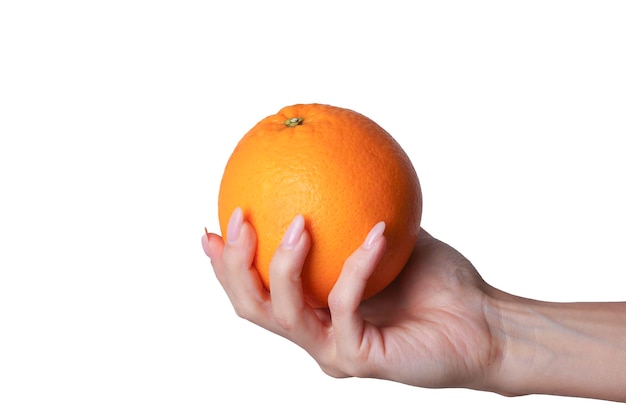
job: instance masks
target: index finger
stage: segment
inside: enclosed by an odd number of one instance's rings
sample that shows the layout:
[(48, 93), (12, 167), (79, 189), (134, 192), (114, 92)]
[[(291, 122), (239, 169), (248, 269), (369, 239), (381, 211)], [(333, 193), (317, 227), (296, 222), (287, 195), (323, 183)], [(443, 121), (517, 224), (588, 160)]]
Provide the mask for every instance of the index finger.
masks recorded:
[(364, 242), (346, 261), (339, 278), (329, 296), (329, 306), (331, 314), (337, 352), (341, 360), (348, 363), (358, 357), (361, 350), (366, 324), (359, 310), (360, 305), (367, 282), (381, 258), (386, 246), (386, 241), (383, 235), (385, 227), (384, 223), (380, 221), (370, 232)]

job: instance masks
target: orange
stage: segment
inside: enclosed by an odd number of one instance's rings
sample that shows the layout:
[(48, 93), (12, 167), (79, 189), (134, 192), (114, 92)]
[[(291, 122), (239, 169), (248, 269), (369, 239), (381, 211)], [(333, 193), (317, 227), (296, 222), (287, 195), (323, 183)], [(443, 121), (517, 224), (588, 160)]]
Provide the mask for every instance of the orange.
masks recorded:
[(369, 118), (352, 110), (321, 104), (299, 104), (286, 107), (256, 124), (238, 143), (225, 167), (218, 197), (218, 213), (222, 235), (226, 236), (229, 218), (236, 207), (241, 207), (244, 217), (256, 230), (258, 243), (253, 263), (265, 286), (269, 289), (269, 267), (272, 257), (289, 225), (297, 214), (302, 214), (311, 237), (311, 248), (304, 265), (301, 277), (306, 300), (313, 307), (326, 307), (328, 296), (341, 271), (344, 262), (362, 243), (373, 226), (380, 221), (386, 222), (387, 247), (379, 264), (369, 280), (363, 298), (369, 298), (390, 284), (406, 263), (414, 247), (419, 230), (422, 210), (421, 190), (415, 170), (407, 155), (390, 134)]

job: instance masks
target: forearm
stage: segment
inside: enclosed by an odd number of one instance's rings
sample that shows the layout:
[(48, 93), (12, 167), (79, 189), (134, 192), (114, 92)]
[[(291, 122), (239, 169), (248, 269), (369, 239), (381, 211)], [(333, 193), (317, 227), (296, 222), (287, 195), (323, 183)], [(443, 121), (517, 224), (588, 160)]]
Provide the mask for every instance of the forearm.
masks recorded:
[(492, 380), (494, 390), (509, 395), (519, 395), (535, 393), (585, 397), (626, 402), (626, 303), (548, 303), (504, 295), (492, 303), (499, 324), (497, 337), (502, 343), (502, 361)]

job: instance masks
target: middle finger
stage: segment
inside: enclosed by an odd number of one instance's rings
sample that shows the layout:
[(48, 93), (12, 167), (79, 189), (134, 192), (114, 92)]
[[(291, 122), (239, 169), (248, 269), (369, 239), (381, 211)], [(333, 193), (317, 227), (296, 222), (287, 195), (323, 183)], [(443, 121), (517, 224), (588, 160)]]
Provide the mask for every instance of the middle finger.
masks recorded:
[(310, 238), (305, 228), (305, 222), (303, 216), (299, 215), (294, 218), (272, 260), (270, 266), (270, 290), (275, 321), (282, 331), (282, 335), (288, 338), (312, 353), (320, 344), (320, 332), (324, 327), (321, 320), (312, 308), (306, 304), (301, 281), (301, 273), (310, 245)]

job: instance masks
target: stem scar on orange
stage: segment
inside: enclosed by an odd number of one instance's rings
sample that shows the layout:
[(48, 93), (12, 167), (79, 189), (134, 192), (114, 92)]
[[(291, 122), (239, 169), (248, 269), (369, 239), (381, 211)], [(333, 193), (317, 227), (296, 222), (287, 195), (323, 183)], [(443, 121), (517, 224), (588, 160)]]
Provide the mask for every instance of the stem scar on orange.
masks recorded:
[(363, 298), (369, 298), (390, 284), (405, 265), (415, 245), (421, 221), (422, 199), (419, 181), (410, 159), (390, 134), (369, 118), (352, 110), (321, 104), (299, 104), (286, 107), (256, 124), (238, 143), (226, 165), (219, 190), (218, 213), (222, 236), (226, 236), (229, 218), (236, 207), (241, 207), (245, 219), (256, 229), (257, 247), (253, 263), (265, 286), (269, 289), (269, 268), (272, 257), (289, 225), (297, 214), (303, 214), (311, 240), (311, 248), (304, 265), (301, 278), (307, 303), (314, 307), (326, 307), (328, 296), (342, 269), (344, 262), (363, 242), (371, 228), (380, 221), (386, 222), (387, 249), (368, 282)]

